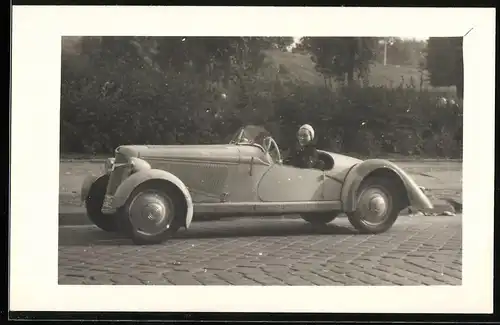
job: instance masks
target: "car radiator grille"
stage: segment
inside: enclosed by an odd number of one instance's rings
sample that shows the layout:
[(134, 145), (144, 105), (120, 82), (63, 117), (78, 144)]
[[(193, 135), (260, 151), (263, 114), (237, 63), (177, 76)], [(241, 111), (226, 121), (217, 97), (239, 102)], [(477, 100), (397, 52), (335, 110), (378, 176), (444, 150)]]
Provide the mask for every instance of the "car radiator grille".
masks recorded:
[(130, 173), (130, 165), (125, 165), (128, 161), (127, 157), (119, 153), (116, 153), (115, 158), (115, 165), (116, 165), (114, 169), (111, 173), (110, 178), (108, 183), (107, 192), (108, 195), (114, 195), (118, 187), (121, 183)]

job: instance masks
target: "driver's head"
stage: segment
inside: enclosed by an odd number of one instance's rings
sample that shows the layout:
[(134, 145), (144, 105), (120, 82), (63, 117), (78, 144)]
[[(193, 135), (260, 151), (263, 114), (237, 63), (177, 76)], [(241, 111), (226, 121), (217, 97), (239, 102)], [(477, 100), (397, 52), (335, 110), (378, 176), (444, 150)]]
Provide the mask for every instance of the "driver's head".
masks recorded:
[(308, 124), (303, 124), (299, 129), (297, 133), (297, 138), (300, 145), (303, 146), (309, 144), (314, 138), (314, 129)]

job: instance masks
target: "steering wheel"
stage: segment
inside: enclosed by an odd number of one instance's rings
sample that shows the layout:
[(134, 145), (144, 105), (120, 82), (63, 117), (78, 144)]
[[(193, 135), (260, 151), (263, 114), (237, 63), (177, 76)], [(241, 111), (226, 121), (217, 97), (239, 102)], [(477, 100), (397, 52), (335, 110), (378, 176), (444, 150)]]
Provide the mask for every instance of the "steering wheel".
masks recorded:
[[(281, 163), (282, 159), (280, 151), (278, 146), (275, 140), (271, 137), (265, 137), (263, 141), (265, 151), (273, 158), (275, 162)], [(271, 152), (275, 152), (275, 158), (271, 153)], [(273, 148), (270, 147), (275, 147)]]

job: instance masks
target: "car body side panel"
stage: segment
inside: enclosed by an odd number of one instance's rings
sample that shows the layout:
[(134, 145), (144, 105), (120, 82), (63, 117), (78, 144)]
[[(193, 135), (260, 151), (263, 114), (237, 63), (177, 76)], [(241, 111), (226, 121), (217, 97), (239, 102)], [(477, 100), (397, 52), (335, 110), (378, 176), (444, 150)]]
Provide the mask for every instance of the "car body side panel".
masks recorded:
[(152, 168), (168, 171), (180, 179), (188, 188), (194, 202), (220, 202), (221, 196), (229, 191), (230, 180), (233, 179), (238, 172), (239, 166), (239, 152), (236, 146), (232, 145), (214, 145), (196, 146), (192, 145), (190, 146), (153, 146), (146, 150), (141, 152), (141, 157), (150, 163)]
[(341, 193), (343, 185), (343, 179), (341, 180), (335, 177), (329, 175), (325, 177), (325, 180), (323, 184), (323, 191), (324, 199), (327, 200), (336, 201), (340, 201), (341, 197)]
[(324, 201), (323, 190), (324, 171), (314, 169), (305, 169), (279, 164), (274, 164), (263, 176), (258, 186), (258, 194), (260, 199), (265, 202), (289, 202), (312, 201)]
[(224, 202), (231, 202), (235, 203), (240, 202), (260, 202), (257, 192), (258, 190), (258, 185), (265, 172), (270, 168), (271, 164), (270, 158), (266, 155), (261, 147), (255, 146), (244, 145), (242, 146), (238, 146), (240, 153), (240, 162), (235, 172), (228, 181), (227, 194)]
[(433, 205), (429, 199), (420, 189), (416, 183), (408, 174), (395, 164), (389, 161), (381, 159), (370, 159), (372, 160), (367, 160), (355, 166), (347, 175), (342, 192), (341, 199), (343, 203), (343, 209), (346, 211), (354, 211), (356, 208), (356, 193), (363, 179), (372, 172), (378, 169), (387, 169), (393, 171), (402, 181), (406, 189), (410, 205), (419, 209), (432, 209)]
[(342, 155), (321, 150), (317, 150), (322, 154), (330, 157), (333, 161), (333, 168), (325, 171), (325, 178), (322, 187), (323, 196), (322, 200), (331, 201), (340, 201), (341, 197), (341, 192), (345, 178), (348, 172), (353, 166), (361, 161), (361, 160), (347, 156)]
[(182, 180), (189, 190), (192, 196), (193, 202), (219, 202), (222, 193), (227, 192), (228, 181), (238, 169), (238, 164), (234, 163), (206, 162), (182, 161), (177, 161), (169, 159), (153, 159), (149, 157), (147, 160), (154, 169), (166, 170)]
[(226, 198), (226, 202), (260, 202), (260, 199), (258, 195), (258, 185), (261, 179), (270, 167), (264, 164), (259, 164), (254, 161), (253, 165), (243, 163), (238, 166), (238, 170), (228, 183), (228, 194)]

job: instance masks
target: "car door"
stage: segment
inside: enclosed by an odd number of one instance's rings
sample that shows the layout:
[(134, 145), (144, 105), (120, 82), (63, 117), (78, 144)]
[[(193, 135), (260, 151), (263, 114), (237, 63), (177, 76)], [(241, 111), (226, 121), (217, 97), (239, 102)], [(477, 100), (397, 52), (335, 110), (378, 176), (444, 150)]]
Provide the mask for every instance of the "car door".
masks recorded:
[(296, 202), (319, 201), (324, 200), (323, 190), (324, 172), (317, 169), (306, 169), (275, 163), (264, 173), (258, 185), (258, 195), (260, 199), (265, 202)]

